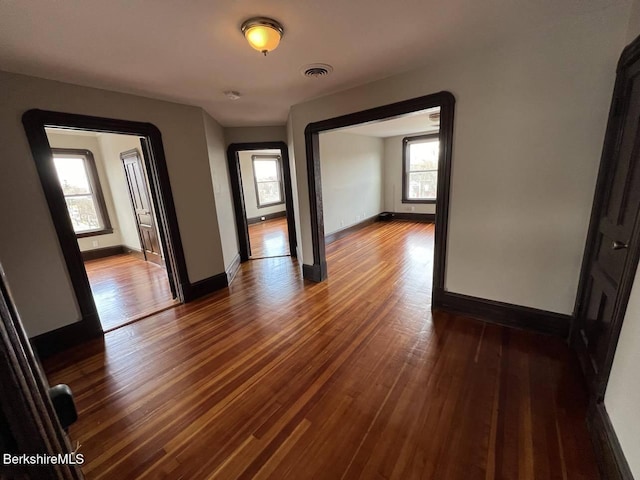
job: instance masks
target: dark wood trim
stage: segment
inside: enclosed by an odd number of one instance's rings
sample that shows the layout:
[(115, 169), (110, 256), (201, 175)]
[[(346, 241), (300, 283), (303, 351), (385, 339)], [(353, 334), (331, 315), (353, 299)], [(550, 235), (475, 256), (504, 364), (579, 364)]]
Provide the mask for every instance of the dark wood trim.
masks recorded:
[(282, 167), (289, 245), (289, 249), (292, 257), (297, 257), (297, 238), (296, 233), (290, 163), (287, 144), (280, 141), (275, 142), (236, 143), (230, 144), (227, 150), (227, 157), (236, 224), (238, 237), (241, 262), (249, 261), (250, 255), (250, 247), (246, 209), (242, 187), (242, 179), (238, 154), (241, 151), (280, 149), (282, 160)]
[(600, 402), (596, 404), (591, 404), (587, 417), (587, 424), (594, 448), (599, 468), (603, 479), (612, 480), (633, 480), (633, 476), (606, 409), (604, 403)]
[(183, 285), (184, 294), (185, 298), (185, 302), (190, 302), (204, 296), (224, 288), (228, 286), (227, 272), (224, 272), (190, 284), (186, 287)]
[(83, 261), (88, 261), (103, 258), (126, 253), (124, 245), (118, 245), (114, 246), (111, 246), (89, 250), (83, 251), (81, 253)]
[(426, 213), (404, 212), (384, 212), (387, 213), (391, 213), (393, 220), (413, 221), (418, 222), (431, 223), (435, 223), (436, 214), (432, 213)]
[(375, 215), (355, 224), (337, 231), (330, 234), (325, 237), (325, 245), (329, 244), (347, 236), (354, 232), (359, 230), (374, 223), (378, 221), (378, 215)]
[(302, 264), (303, 278), (310, 281), (317, 283), (321, 282), (326, 276), (326, 271), (327, 267), (326, 262), (323, 266), (321, 265), (312, 265)]
[(63, 194), (58, 181), (46, 132), (44, 127), (58, 127), (123, 134), (132, 134), (143, 137), (141, 147), (144, 155), (149, 185), (158, 218), (158, 228), (163, 249), (167, 258), (166, 267), (172, 289), (181, 301), (185, 301), (184, 288), (190, 285), (171, 187), (160, 130), (154, 124), (32, 109), (23, 114), (22, 120), (47, 202), (52, 216), (54, 225), (79, 306), (83, 327), (77, 331), (89, 338), (96, 332), (102, 330), (75, 234), (67, 212)]
[[(256, 208), (260, 209), (265, 208), (281, 205), (285, 203), (282, 176), (282, 159), (280, 155), (251, 155), (252, 163), (253, 181), (255, 190), (256, 198)], [(273, 159), (276, 158), (278, 181), (282, 200), (277, 202), (262, 204), (260, 202), (259, 192), (258, 187), (258, 183), (255, 171), (255, 161), (262, 159)]]
[[(624, 116), (626, 109), (630, 102), (631, 90), (628, 84), (628, 69), (640, 60), (640, 35), (624, 49), (618, 62), (617, 73), (604, 142), (592, 208), (589, 227), (582, 264), (569, 340), (571, 345), (575, 348), (584, 371), (591, 371), (593, 367), (580, 338), (580, 327), (584, 321), (581, 317), (585, 299), (590, 267), (596, 256), (595, 246), (599, 227), (600, 217), (607, 187), (622, 137)], [(610, 335), (606, 349), (605, 358), (593, 383), (589, 385), (593, 402), (603, 402), (613, 363), (616, 349), (640, 258), (640, 214), (635, 221), (628, 247), (627, 257), (620, 280), (611, 320)]]
[(319, 139), (319, 132), (396, 117), (438, 106), (441, 108), (440, 127), (440, 146), (438, 170), (438, 193), (436, 203), (436, 226), (434, 252), (433, 287), (444, 289), (449, 208), (450, 186), (453, 140), (453, 125), (455, 105), (455, 98), (450, 92), (445, 91), (428, 95), (308, 124), (304, 131), (305, 137), (306, 155), (313, 251), (313, 268), (303, 268), (303, 274), (308, 280), (321, 281), (327, 278), (323, 209)]
[(640, 34), (635, 39), (624, 48), (617, 65), (617, 70), (618, 72), (634, 63), (640, 56)]
[(117, 246), (112, 246), (89, 250), (83, 251), (81, 253), (84, 262), (88, 261), (123, 254), (129, 254), (143, 261), (146, 261), (145, 257), (142, 251), (138, 249), (123, 245), (115, 245)]
[(310, 217), (312, 236), (313, 265), (305, 269), (305, 264), (303, 264), (303, 278), (316, 282), (324, 281), (328, 275), (326, 259), (325, 237), (324, 232), (324, 209), (322, 197), (321, 168), (320, 157), (319, 134), (320, 130), (317, 131), (310, 123), (305, 129), (305, 149), (307, 164), (307, 178), (309, 194)]
[(619, 107), (623, 99), (625, 79), (621, 74), (623, 66), (627, 63), (622, 61), (624, 55), (624, 51), (618, 63), (617, 74), (612, 101), (610, 106), (607, 125), (592, 207), (589, 226), (581, 268), (574, 310), (575, 321), (571, 323), (570, 342), (574, 347), (578, 339), (580, 318), (578, 318), (582, 303), (589, 274), (589, 267), (594, 255), (594, 248), (598, 230), (599, 217), (604, 197), (606, 184), (609, 178), (609, 173), (612, 169), (613, 158), (621, 139), (622, 127), (622, 118)]
[[(79, 331), (86, 332), (91, 332), (102, 329), (100, 323), (74, 230), (70, 219), (68, 215), (63, 193), (58, 181), (52, 158), (52, 154), (44, 128), (52, 123), (45, 120), (46, 113), (38, 110), (30, 110), (23, 115), (22, 119), (45, 195), (53, 220), (54, 225), (65, 260), (72, 285), (74, 289), (80, 311), (82, 325)], [(39, 344), (34, 341), (35, 346), (39, 350)], [(56, 123), (52, 125), (60, 125)]]
[(548, 334), (566, 338), (569, 328), (571, 316), (527, 307), (526, 307), (444, 291), (440, 289), (433, 289), (433, 309), (444, 310), (482, 320), (490, 323)]
[(94, 155), (90, 150), (86, 149), (64, 148), (52, 148), (51, 150), (54, 155), (69, 155), (83, 158), (88, 169), (89, 181), (92, 188), (94, 197), (98, 205), (99, 212), (103, 225), (103, 229), (86, 232), (76, 233), (76, 238), (83, 238), (113, 233), (113, 229), (104, 197), (102, 186)]
[(106, 228), (108, 229), (103, 229), (95, 231), (85, 232), (81, 233), (77, 233), (76, 236), (78, 238), (86, 238), (104, 235), (111, 234), (114, 232), (113, 228)]
[(431, 139), (439, 137), (439, 133), (433, 133), (421, 135), (404, 137), (402, 141), (402, 191), (401, 202), (404, 204), (436, 204), (436, 199), (411, 199), (407, 198), (407, 148), (410, 142), (415, 141)]
[[(6, 284), (4, 274), (0, 268), (0, 393), (0, 417), (2, 421), (2, 454), (23, 455), (21, 454), (64, 455), (71, 454), (72, 450), (69, 440), (61, 426), (56, 412), (49, 396), (49, 389), (41, 370), (41, 366), (32, 349)], [(84, 478), (79, 466), (72, 464), (31, 465), (11, 466), (3, 463), (0, 469), (0, 478), (19, 478), (69, 480), (78, 480)], [(80, 463), (83, 458), (75, 457)]]
[(248, 261), (250, 254), (250, 247), (246, 209), (242, 187), (242, 182), (241, 169), (238, 155), (239, 149), (233, 149), (229, 146), (227, 152), (227, 158), (231, 190), (232, 194), (237, 235), (238, 236), (239, 252), (241, 258), (241, 262)]
[(227, 282), (228, 285), (230, 285), (239, 270), (241, 262), (239, 252), (234, 258), (229, 266), (226, 270)]
[(286, 210), (281, 210), (283, 211), (263, 215), (259, 217), (247, 218), (247, 224), (252, 225), (250, 224), (255, 224), (260, 223), (263, 221), (279, 218), (288, 216)]
[[(84, 319), (42, 334), (36, 336), (31, 339), (33, 345), (41, 358), (45, 358), (73, 347), (77, 346), (95, 338), (101, 337), (104, 334), (96, 313), (95, 322), (88, 321)], [(100, 327), (96, 329), (96, 322)]]
[[(402, 204), (420, 204), (427, 205), (431, 204), (432, 205), (436, 204), (436, 200), (434, 199), (409, 199), (403, 198), (401, 201)], [(406, 177), (405, 180), (406, 182)]]
[[(146, 173), (154, 211), (157, 231), (159, 235), (162, 251), (164, 256), (163, 260), (167, 273), (172, 296), (182, 302), (186, 302), (183, 291), (184, 285), (189, 284), (188, 274), (186, 264), (171, 187), (160, 131), (154, 125), (150, 124), (150, 135), (139, 139), (142, 152), (142, 158)], [(141, 251), (142, 257), (146, 259), (146, 255)]]

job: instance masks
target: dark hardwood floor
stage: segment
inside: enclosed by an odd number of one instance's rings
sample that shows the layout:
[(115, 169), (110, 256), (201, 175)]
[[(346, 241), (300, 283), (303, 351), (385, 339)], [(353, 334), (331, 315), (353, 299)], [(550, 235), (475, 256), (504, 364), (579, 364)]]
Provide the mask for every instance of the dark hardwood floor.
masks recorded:
[(271, 219), (258, 223), (249, 225), (249, 238), (251, 249), (251, 259), (290, 255), (288, 241), (287, 221), (286, 217), (278, 217), (280, 218)]
[(244, 263), (230, 288), (108, 333), (104, 338), (45, 361), (50, 383), (68, 382), (74, 393), (81, 418), (70, 429), (71, 439), (80, 441), (87, 463), (82, 467), (88, 478), (253, 479), (598, 479), (597, 469), (585, 424), (586, 397), (574, 356), (560, 339), (492, 325), (446, 313), (429, 311), (434, 226), (397, 221), (373, 224), (328, 246), (329, 280), (319, 285), (303, 281), (296, 260), (284, 257)]
[(122, 254), (84, 262), (103, 330), (109, 330), (169, 307), (178, 303), (172, 297), (166, 270), (162, 267), (150, 262), (139, 259), (130, 254)]

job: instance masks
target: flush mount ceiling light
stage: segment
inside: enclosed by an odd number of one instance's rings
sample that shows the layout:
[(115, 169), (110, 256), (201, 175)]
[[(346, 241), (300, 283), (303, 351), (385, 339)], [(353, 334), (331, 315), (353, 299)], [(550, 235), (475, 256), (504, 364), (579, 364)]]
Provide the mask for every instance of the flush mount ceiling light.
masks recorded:
[(265, 55), (269, 52), (277, 48), (283, 35), (284, 30), (281, 24), (275, 20), (265, 17), (255, 17), (247, 20), (241, 25), (241, 30), (251, 47)]

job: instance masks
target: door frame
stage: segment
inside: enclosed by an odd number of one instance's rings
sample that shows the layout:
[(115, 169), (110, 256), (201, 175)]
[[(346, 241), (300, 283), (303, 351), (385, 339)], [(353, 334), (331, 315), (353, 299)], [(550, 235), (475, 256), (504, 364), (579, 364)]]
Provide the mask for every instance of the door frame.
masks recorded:
[(228, 146), (227, 157), (234, 208), (239, 245), (241, 263), (250, 259), (250, 245), (246, 209), (242, 187), (243, 186), (239, 158), (239, 151), (248, 151), (278, 149), (281, 153), (286, 213), (290, 254), (292, 258), (297, 258), (297, 240), (295, 222), (291, 173), (287, 144), (281, 141), (271, 142), (233, 143)]
[[(589, 226), (572, 320), (569, 341), (572, 347), (576, 349), (583, 370), (592, 368), (591, 363), (580, 339), (580, 328), (583, 321), (580, 317), (588, 282), (590, 266), (596, 254), (595, 247), (601, 212), (605, 195), (605, 191), (611, 175), (613, 164), (621, 142), (624, 119), (631, 92), (627, 84), (627, 76), (628, 68), (640, 60), (640, 35), (622, 51), (617, 67), (617, 75), (608, 120), (592, 208)], [(628, 252), (613, 310), (611, 325), (611, 332), (607, 345), (604, 364), (595, 379), (595, 383), (589, 386), (593, 402), (603, 401), (624, 319), (640, 257), (640, 215), (637, 214), (628, 248)]]
[(40, 355), (52, 354), (54, 349), (64, 349), (93, 337), (101, 336), (103, 332), (76, 236), (68, 214), (63, 192), (59, 184), (52, 158), (52, 151), (44, 127), (59, 127), (87, 131), (94, 131), (106, 133), (135, 135), (141, 137), (141, 148), (153, 202), (157, 212), (158, 229), (165, 254), (166, 266), (172, 290), (181, 302), (189, 301), (191, 291), (173, 198), (160, 130), (154, 124), (50, 111), (33, 109), (24, 113), (22, 120), (60, 245), (81, 314), (81, 320), (61, 329), (54, 348), (46, 338), (41, 341), (34, 339)]
[(440, 123), (440, 151), (438, 169), (438, 189), (436, 203), (433, 281), (433, 289), (432, 300), (433, 306), (439, 305), (444, 295), (446, 254), (449, 208), (451, 167), (452, 163), (453, 133), (455, 98), (448, 90), (432, 94), (337, 117), (308, 124), (305, 131), (306, 154), (313, 252), (313, 265), (303, 264), (303, 277), (311, 281), (320, 282), (328, 277), (326, 258), (320, 161), (319, 134), (326, 131), (365, 123), (374, 122), (410, 114), (414, 112), (439, 106), (441, 110)]

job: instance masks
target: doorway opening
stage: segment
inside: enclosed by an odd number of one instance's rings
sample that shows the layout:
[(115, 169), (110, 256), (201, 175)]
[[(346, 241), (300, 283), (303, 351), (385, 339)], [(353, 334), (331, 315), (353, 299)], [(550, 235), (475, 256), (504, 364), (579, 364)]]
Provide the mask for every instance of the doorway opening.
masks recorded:
[(31, 109), (23, 115), (23, 122), (80, 310), (81, 319), (72, 325), (74, 329), (62, 349), (188, 300), (190, 294), (185, 260), (179, 233), (160, 132), (151, 124)]
[(178, 303), (171, 289), (164, 254), (161, 248), (156, 209), (153, 204), (139, 136), (46, 127), (45, 131), (52, 150), (54, 165), (81, 253), (102, 327), (105, 332), (170, 307)]
[(236, 220), (236, 224), (240, 247), (240, 257), (243, 262), (247, 260), (287, 256), (297, 257), (295, 224), (293, 208), (291, 177), (287, 146), (282, 142), (235, 143), (228, 147), (228, 160)]
[[(419, 127), (416, 138), (403, 135), (403, 160), (396, 165), (404, 169), (401, 177), (402, 187), (398, 186), (392, 194), (392, 199), (385, 206), (401, 206), (409, 211), (391, 212), (397, 218), (410, 216), (419, 204), (435, 205), (435, 226), (432, 293), (432, 304), (437, 306), (444, 293), (446, 249), (453, 134), (453, 122), (455, 97), (446, 91), (309, 124), (305, 130), (306, 151), (313, 251), (313, 265), (303, 264), (303, 277), (316, 283), (328, 278), (325, 231), (325, 227), (340, 229), (346, 227), (346, 223), (356, 223), (363, 220), (377, 218), (375, 209), (362, 208), (355, 212), (351, 212), (348, 220), (326, 217), (331, 210), (323, 199), (322, 167), (321, 156), (322, 152), (320, 135), (331, 131), (338, 132), (347, 128), (359, 126), (361, 131), (375, 131), (376, 125), (394, 119), (399, 125), (416, 115), (438, 113), (438, 131), (429, 131), (429, 122), (425, 122), (424, 127)], [(437, 169), (429, 162), (408, 158), (411, 149), (430, 151), (430, 143), (437, 140)], [(345, 211), (347, 203), (341, 201), (341, 210)], [(433, 190), (438, 191), (434, 199)], [(396, 205), (393, 199), (399, 197)]]
[(251, 150), (238, 152), (238, 160), (240, 164), (242, 189), (246, 212), (246, 219), (248, 226), (250, 254), (250, 259), (256, 259), (280, 256), (286, 256), (290, 254), (287, 235), (285, 193), (283, 188), (282, 159), (280, 149), (270, 150)]

